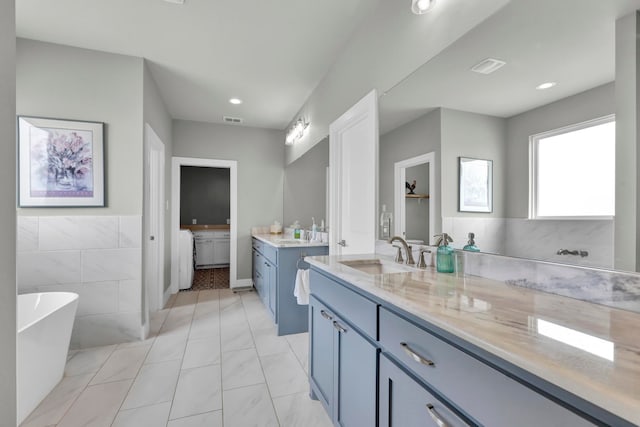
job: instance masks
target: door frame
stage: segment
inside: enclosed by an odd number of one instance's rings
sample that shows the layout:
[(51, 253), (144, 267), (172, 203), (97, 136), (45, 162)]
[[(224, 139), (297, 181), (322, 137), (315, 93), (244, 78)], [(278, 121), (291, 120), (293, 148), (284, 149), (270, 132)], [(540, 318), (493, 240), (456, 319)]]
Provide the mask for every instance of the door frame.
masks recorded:
[(431, 245), (434, 237), (437, 201), (436, 188), (436, 171), (435, 152), (431, 152), (394, 163), (394, 211), (395, 221), (394, 234), (406, 238), (406, 236), (402, 233), (406, 232), (406, 200), (405, 193), (406, 169), (412, 167), (427, 164), (429, 165), (429, 233), (430, 231), (429, 241), (424, 243)]
[[(165, 247), (165, 173), (165, 145), (151, 126), (145, 122), (144, 133), (144, 201), (143, 230), (143, 259), (142, 308), (145, 316), (143, 320), (145, 332), (149, 324), (148, 319), (150, 312), (160, 310), (164, 305), (164, 273), (165, 259), (164, 255)], [(156, 260), (155, 265), (157, 281), (156, 285), (147, 282), (149, 269), (154, 267), (150, 264), (152, 255), (147, 247), (152, 231), (156, 245)], [(151, 211), (157, 212), (157, 230), (151, 230)], [(157, 152), (157, 162), (151, 166), (151, 152)], [(154, 179), (151, 179), (151, 171), (155, 167), (157, 171), (157, 177), (154, 173)], [(155, 206), (150, 206), (153, 200), (152, 193), (155, 194)]]
[(237, 229), (238, 225), (237, 216), (237, 172), (238, 162), (234, 160), (227, 160), (200, 158), (179, 157), (172, 157), (172, 206), (171, 225), (172, 241), (177, 243), (172, 245), (171, 258), (171, 293), (177, 293), (179, 289), (178, 284), (179, 266), (178, 261), (179, 253), (177, 244), (180, 227), (180, 166), (186, 166), (206, 167), (219, 168), (226, 168), (230, 170), (230, 287), (233, 288), (242, 286), (237, 277)]

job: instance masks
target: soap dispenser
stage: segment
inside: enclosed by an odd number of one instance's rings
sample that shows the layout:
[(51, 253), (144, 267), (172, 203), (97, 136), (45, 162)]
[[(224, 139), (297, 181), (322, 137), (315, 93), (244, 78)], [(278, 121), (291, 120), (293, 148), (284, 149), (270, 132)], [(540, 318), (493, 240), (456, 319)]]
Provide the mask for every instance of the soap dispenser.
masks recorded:
[(476, 252), (480, 252), (480, 249), (475, 245), (475, 241), (474, 240), (475, 234), (471, 232), (467, 234), (469, 239), (468, 244), (463, 247), (463, 250), (466, 251)]
[(446, 233), (441, 234), (433, 236), (438, 238), (435, 245), (439, 247), (438, 248), (436, 254), (436, 262), (437, 272), (444, 273), (453, 273), (455, 269), (455, 259), (454, 255), (455, 251), (452, 247), (447, 245), (454, 240)]

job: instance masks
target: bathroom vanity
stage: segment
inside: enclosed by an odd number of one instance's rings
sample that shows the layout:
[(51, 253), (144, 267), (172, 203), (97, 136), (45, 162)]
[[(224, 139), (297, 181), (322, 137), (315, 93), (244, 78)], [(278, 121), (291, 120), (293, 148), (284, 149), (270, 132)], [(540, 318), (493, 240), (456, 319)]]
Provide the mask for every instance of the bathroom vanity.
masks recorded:
[(328, 254), (328, 243), (308, 242), (292, 239), (286, 239), (282, 235), (254, 234), (252, 238), (252, 276), (255, 289), (263, 303), (271, 315), (276, 325), (278, 335), (301, 333), (308, 331), (308, 305), (299, 305), (293, 295), (297, 269), (309, 267), (303, 259), (307, 256), (324, 255)]
[(311, 265), (311, 302), (309, 310), (310, 350), (309, 376), (312, 396), (321, 401), (336, 426), (457, 426), (478, 425), (494, 427), (529, 426), (631, 426), (640, 424), (640, 342), (637, 327), (640, 323), (640, 314), (529, 289), (479, 277), (436, 273), (433, 269), (400, 271), (389, 258), (377, 255), (315, 257), (308, 260)]

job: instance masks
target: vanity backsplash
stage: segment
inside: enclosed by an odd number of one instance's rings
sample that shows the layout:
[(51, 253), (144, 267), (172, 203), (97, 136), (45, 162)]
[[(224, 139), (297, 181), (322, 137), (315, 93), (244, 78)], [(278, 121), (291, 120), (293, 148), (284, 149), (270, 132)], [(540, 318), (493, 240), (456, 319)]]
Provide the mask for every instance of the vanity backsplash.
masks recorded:
[(480, 253), (473, 253), (458, 251), (457, 255), (462, 258), (458, 264), (462, 266), (465, 275), (472, 275), (505, 282), (510, 285), (533, 289), (604, 305), (640, 313), (640, 274), (605, 270), (576, 266), (566, 265)]

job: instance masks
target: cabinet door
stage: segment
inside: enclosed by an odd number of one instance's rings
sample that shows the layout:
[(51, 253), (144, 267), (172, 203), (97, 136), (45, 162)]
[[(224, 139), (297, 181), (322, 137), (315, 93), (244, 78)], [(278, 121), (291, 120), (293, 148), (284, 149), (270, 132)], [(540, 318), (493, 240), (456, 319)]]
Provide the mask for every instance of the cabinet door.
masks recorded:
[(261, 299), (264, 293), (263, 288), (263, 266), (264, 258), (258, 252), (254, 252), (254, 285), (258, 294)]
[(336, 369), (337, 383), (337, 398), (335, 404), (337, 410), (335, 417), (339, 426), (347, 427), (376, 426), (377, 357), (378, 349), (358, 332), (339, 318), (335, 318), (331, 323), (337, 333), (337, 365)]
[(216, 239), (214, 247), (214, 264), (218, 265), (221, 264), (229, 264), (230, 260), (230, 240), (226, 239)]
[(379, 427), (440, 427), (444, 426), (453, 427), (462, 427), (470, 425), (461, 419), (439, 400), (399, 368), (383, 354), (380, 358), (380, 386)]
[(333, 314), (322, 304), (312, 296), (310, 297), (309, 312), (310, 347), (309, 376), (316, 395), (323, 405), (331, 418), (333, 418), (334, 362), (334, 338), (336, 331), (333, 326)]
[(206, 266), (213, 265), (214, 261), (214, 252), (213, 248), (214, 244), (212, 239), (208, 239), (204, 240), (196, 241), (196, 266)]
[(278, 286), (277, 279), (277, 267), (271, 263), (267, 263), (268, 274), (269, 278), (269, 288), (268, 292), (269, 296), (269, 302), (268, 307), (275, 320), (276, 315), (277, 295), (277, 290)]

